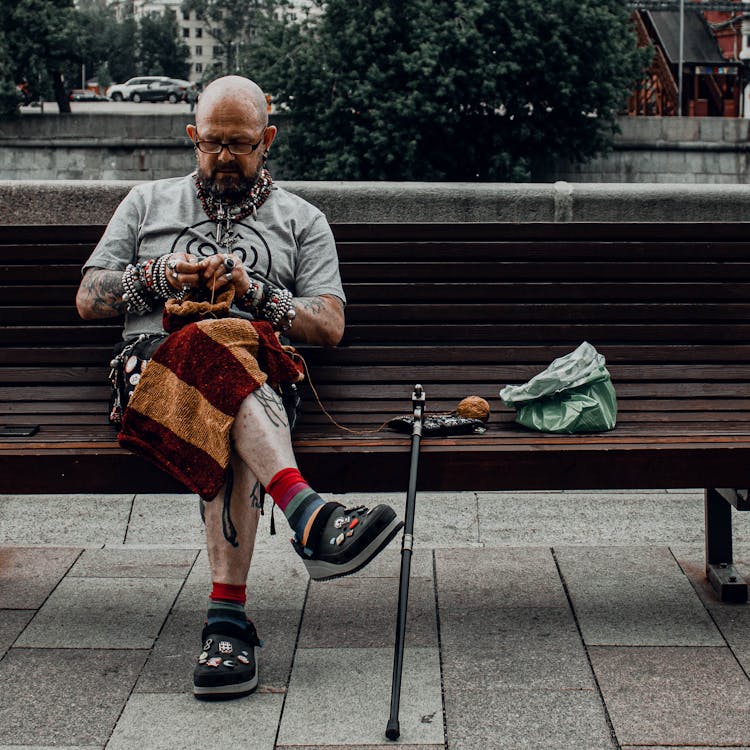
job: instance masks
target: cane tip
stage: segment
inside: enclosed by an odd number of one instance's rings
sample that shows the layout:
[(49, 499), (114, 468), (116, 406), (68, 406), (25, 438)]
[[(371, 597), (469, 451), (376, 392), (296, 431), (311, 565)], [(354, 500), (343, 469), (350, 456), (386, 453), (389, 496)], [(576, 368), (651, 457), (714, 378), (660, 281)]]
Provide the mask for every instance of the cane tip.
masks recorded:
[(399, 723), (397, 719), (390, 719), (385, 732), (387, 739), (395, 741), (399, 738), (400, 732)]

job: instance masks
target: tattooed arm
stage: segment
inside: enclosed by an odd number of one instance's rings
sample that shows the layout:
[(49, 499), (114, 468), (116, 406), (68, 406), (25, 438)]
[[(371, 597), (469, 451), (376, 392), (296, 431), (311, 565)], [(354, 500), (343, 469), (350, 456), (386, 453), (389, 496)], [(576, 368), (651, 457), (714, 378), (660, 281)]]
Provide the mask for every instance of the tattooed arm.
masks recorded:
[(332, 295), (322, 295), (315, 297), (302, 297), (294, 299), (296, 317), (287, 335), (294, 341), (325, 346), (336, 346), (343, 336), (345, 322), (343, 304), (338, 298)]
[(123, 272), (97, 268), (89, 268), (83, 278), (76, 297), (76, 305), (80, 316), (84, 319), (93, 319), (115, 317), (125, 312), (125, 304), (122, 298), (124, 291), (122, 281)]

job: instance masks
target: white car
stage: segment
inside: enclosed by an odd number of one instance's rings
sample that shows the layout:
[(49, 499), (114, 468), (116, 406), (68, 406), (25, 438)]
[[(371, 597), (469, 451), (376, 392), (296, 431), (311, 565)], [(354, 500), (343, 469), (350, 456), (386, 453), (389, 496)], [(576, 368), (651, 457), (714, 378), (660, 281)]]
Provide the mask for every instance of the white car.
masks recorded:
[(132, 78), (124, 83), (110, 86), (107, 90), (107, 96), (112, 100), (117, 102), (131, 100), (135, 102), (146, 101), (160, 101), (168, 100), (172, 102), (178, 101), (184, 96), (178, 84), (165, 76), (141, 76)]

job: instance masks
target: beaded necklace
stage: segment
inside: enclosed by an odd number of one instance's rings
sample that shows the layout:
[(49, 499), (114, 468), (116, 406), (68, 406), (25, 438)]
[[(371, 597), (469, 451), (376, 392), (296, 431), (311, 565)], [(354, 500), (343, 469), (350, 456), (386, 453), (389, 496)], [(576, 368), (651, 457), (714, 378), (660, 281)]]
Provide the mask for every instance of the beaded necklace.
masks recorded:
[(205, 191), (196, 172), (192, 175), (197, 189), (197, 196), (206, 215), (217, 224), (216, 235), (216, 241), (221, 247), (230, 252), (239, 240), (239, 236), (232, 230), (234, 224), (252, 214), (256, 218), (258, 208), (265, 202), (273, 188), (273, 180), (268, 170), (263, 168), (258, 178), (247, 196), (240, 203), (227, 205), (217, 198)]

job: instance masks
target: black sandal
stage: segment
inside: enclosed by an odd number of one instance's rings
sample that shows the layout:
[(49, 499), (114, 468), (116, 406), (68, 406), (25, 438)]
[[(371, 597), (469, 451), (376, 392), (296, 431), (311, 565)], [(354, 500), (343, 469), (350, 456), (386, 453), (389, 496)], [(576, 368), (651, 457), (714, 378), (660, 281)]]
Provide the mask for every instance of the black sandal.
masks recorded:
[(206, 625), (202, 632), (203, 649), (194, 672), (194, 685), (193, 692), (196, 698), (207, 700), (231, 699), (252, 693), (258, 685), (257, 656), (257, 649), (262, 646), (253, 623), (249, 620), (245, 628), (228, 622), (216, 623), (210, 631)]

